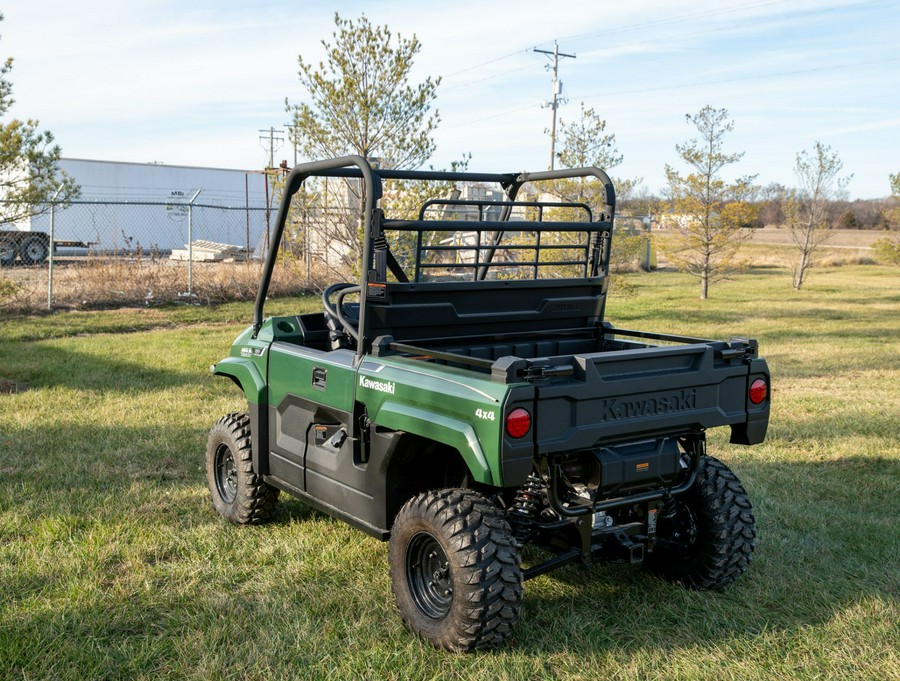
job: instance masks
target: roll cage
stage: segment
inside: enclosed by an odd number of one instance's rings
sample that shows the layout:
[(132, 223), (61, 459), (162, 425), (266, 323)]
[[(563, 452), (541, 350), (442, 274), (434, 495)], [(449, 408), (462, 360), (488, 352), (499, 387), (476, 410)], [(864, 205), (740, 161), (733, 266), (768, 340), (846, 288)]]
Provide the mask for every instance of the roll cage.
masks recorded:
[[(503, 174), (445, 171), (394, 170), (375, 168), (363, 157), (354, 155), (300, 164), (294, 167), (287, 176), (254, 307), (253, 332), (255, 337), (262, 325), (265, 302), (288, 216), (292, 198), (310, 177), (357, 179), (362, 183), (363, 207), (363, 247), (359, 286), (345, 288), (338, 295), (337, 312), (341, 311), (340, 298), (350, 293), (359, 293), (359, 316), (355, 334), (357, 363), (371, 348), (369, 305), (374, 300), (383, 300), (387, 286), (413, 288), (421, 285), (429, 270), (438, 268), (458, 277), (472, 277), (453, 285), (477, 290), (492, 269), (511, 268), (532, 273), (536, 281), (543, 267), (565, 267), (583, 281), (607, 276), (609, 262), (609, 245), (615, 210), (615, 191), (609, 176), (597, 167)], [(452, 199), (433, 199), (423, 202), (416, 220), (390, 219), (382, 211), (383, 180), (484, 183), (498, 185), (508, 198), (504, 201), (479, 201)], [(516, 201), (519, 192), (526, 184), (571, 178), (596, 178), (602, 185), (603, 207), (596, 216), (585, 203)], [(401, 264), (391, 250), (387, 233), (413, 233), (415, 240), (414, 260)], [(467, 232), (469, 243), (436, 245), (423, 242), (423, 233), (436, 232)], [(454, 210), (463, 209), (477, 211), (476, 220), (446, 219), (427, 219), (429, 210)], [(554, 245), (541, 241), (541, 235), (547, 232), (584, 234), (583, 241)], [(580, 212), (582, 220), (545, 220), (549, 208)], [(532, 239), (525, 243), (503, 243), (504, 234), (529, 233)], [(428, 257), (436, 251), (455, 254), (455, 261), (436, 263)], [(500, 252), (518, 251), (516, 262), (495, 262), (494, 257)], [(535, 219), (525, 222), (512, 219), (516, 211), (530, 211)], [(499, 208), (499, 216), (488, 215)], [(389, 272), (397, 282), (389, 282)]]

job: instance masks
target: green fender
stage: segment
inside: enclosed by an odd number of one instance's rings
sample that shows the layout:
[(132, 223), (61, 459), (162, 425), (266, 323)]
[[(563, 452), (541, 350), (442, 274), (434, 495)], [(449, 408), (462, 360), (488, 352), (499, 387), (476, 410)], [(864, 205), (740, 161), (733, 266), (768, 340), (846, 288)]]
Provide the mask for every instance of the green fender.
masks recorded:
[(387, 401), (380, 408), (375, 419), (377, 425), (394, 430), (407, 432), (454, 447), (460, 452), (473, 477), (477, 482), (493, 486), (500, 486), (501, 472), (491, 470), (474, 430), (470, 424), (464, 421), (420, 409), (412, 406)]
[(247, 401), (255, 405), (266, 404), (266, 388), (265, 381), (253, 362), (248, 359), (233, 357), (227, 357), (211, 367), (213, 374), (231, 377), (240, 385), (245, 394)]

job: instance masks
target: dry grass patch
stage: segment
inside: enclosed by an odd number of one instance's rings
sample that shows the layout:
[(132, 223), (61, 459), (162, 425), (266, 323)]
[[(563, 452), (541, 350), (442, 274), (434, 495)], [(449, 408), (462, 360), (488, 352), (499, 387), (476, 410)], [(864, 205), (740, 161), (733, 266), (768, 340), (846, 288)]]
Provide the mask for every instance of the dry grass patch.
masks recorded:
[[(151, 306), (175, 302), (187, 303), (216, 304), (228, 301), (253, 300), (257, 293), (262, 267), (261, 261), (231, 262), (194, 262), (191, 274), (191, 295), (189, 295), (189, 263), (161, 258), (88, 258), (63, 260), (53, 268), (53, 309), (76, 309), (142, 305)], [(20, 313), (47, 308), (48, 270), (47, 265), (39, 267), (23, 267), (7, 268), (0, 272), (0, 309)], [(311, 268), (309, 276), (300, 262), (281, 262), (275, 268), (269, 292), (270, 297), (284, 297), (310, 290), (321, 290), (323, 282), (339, 278), (337, 274), (320, 265)]]

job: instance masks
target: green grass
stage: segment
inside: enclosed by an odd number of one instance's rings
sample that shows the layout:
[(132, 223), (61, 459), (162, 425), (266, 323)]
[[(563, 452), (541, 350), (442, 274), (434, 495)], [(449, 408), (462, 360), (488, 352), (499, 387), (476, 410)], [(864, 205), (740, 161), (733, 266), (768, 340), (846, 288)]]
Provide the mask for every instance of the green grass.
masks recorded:
[[(850, 267), (814, 271), (805, 291), (794, 293), (785, 270), (760, 268), (713, 287), (711, 301), (698, 302), (696, 281), (670, 272), (628, 276), (634, 295), (609, 301), (609, 316), (622, 327), (713, 337), (748, 335), (758, 338), (775, 378), (770, 438), (763, 445), (749, 448), (727, 445), (727, 433), (712, 433), (710, 449), (738, 472), (755, 503), (760, 541), (750, 571), (725, 593), (690, 593), (629, 567), (567, 568), (527, 583), (520, 627), (507, 647), (466, 657), (437, 652), (405, 631), (392, 604), (384, 545), (291, 499), (282, 499), (274, 524), (259, 528), (232, 528), (212, 512), (202, 470), (206, 433), (218, 415), (243, 407), (231, 385), (207, 373), (251, 315), (251, 305), (69, 313), (4, 320), (0, 329), (0, 376), (29, 389), (0, 397), (0, 679), (188, 678), (457, 679), (879, 679), (900, 678), (900, 537), (895, 516), (900, 485), (900, 283), (896, 268)], [(275, 301), (268, 312), (314, 309), (315, 299)]]

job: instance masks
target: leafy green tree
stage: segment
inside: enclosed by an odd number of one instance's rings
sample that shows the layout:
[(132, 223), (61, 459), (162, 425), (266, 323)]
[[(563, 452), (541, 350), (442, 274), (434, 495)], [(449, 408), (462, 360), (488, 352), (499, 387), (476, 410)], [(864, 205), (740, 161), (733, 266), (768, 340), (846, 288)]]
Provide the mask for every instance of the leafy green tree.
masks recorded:
[(561, 149), (557, 153), (557, 159), (564, 168), (575, 168), (596, 165), (607, 170), (622, 163), (623, 157), (616, 147), (615, 135), (605, 133), (606, 121), (600, 118), (593, 108), (585, 109), (583, 101), (580, 106), (580, 116), (578, 120), (571, 122), (561, 119), (559, 137)]
[(0, 66), (0, 224), (19, 221), (49, 208), (48, 203), (56, 195), (56, 202), (65, 203), (78, 195), (79, 189), (73, 179), (57, 168), (61, 153), (60, 147), (53, 144), (54, 139), (50, 131), (38, 131), (39, 121), (31, 119), (21, 120), (17, 119), (3, 120), (13, 103), (11, 82), (7, 79), (13, 64), (13, 58), (8, 58)]
[(671, 222), (675, 235), (670, 242), (661, 246), (669, 261), (681, 270), (698, 278), (700, 282), (700, 299), (707, 299), (710, 284), (726, 278), (741, 267), (736, 258), (740, 247), (749, 237), (749, 232), (743, 228), (754, 223), (757, 211), (749, 202), (755, 193), (754, 176), (745, 176), (730, 184), (721, 178), (724, 169), (740, 160), (744, 153), (724, 153), (724, 138), (734, 128), (726, 109), (715, 109), (708, 105), (694, 115), (686, 114), (686, 121), (696, 127), (701, 136), (675, 146), (676, 150), (690, 171), (683, 175), (667, 163), (666, 170), (671, 209), (675, 214)]
[[(388, 27), (373, 25), (365, 15), (356, 20), (344, 19), (335, 13), (333, 41), (321, 41), (326, 51), (325, 61), (315, 64), (299, 56), (299, 79), (308, 99), (296, 105), (285, 99), (286, 109), (293, 117), (292, 136), (297, 148), (308, 160), (357, 154), (391, 169), (406, 169), (419, 167), (429, 159), (436, 147), (432, 136), (440, 120), (437, 111), (431, 110), (440, 80), (429, 77), (417, 84), (409, 82), (414, 61), (422, 45), (415, 35), (409, 38), (393, 34)], [(327, 202), (347, 207), (345, 219), (334, 222), (335, 236), (347, 250), (347, 262), (358, 263), (361, 249), (358, 216), (365, 199), (356, 182), (347, 181), (339, 192), (332, 186), (320, 193)]]
[(811, 151), (803, 150), (797, 154), (794, 169), (799, 186), (790, 193), (786, 208), (787, 223), (790, 230), (790, 236), (799, 253), (798, 261), (794, 264), (792, 281), (794, 290), (800, 290), (809, 270), (814, 264), (815, 253), (831, 234), (828, 229), (831, 225), (831, 205), (834, 200), (842, 197), (852, 176), (838, 177), (844, 165), (836, 151), (817, 141)]

